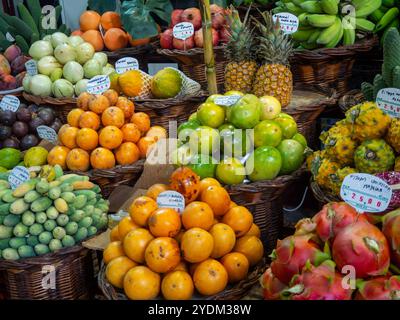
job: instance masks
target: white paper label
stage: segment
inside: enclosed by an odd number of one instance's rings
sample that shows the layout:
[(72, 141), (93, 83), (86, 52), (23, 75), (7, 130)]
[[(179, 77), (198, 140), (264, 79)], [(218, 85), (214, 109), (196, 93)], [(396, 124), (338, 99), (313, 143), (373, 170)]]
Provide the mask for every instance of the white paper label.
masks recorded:
[(171, 208), (175, 210), (179, 213), (182, 213), (185, 208), (185, 200), (183, 196), (179, 193), (175, 191), (165, 191), (161, 193), (160, 193), (157, 198), (157, 203), (158, 207), (163, 208)]
[(185, 40), (189, 38), (194, 35), (194, 27), (192, 23), (188, 22), (183, 22), (176, 24), (173, 29), (173, 34), (174, 38), (182, 40)]
[(214, 103), (221, 106), (231, 106), (237, 103), (237, 101), (243, 96), (237, 95), (228, 95), (230, 96), (219, 97), (215, 98)]
[(8, 178), (8, 182), (9, 182), (12, 189), (14, 189), (24, 182), (30, 179), (30, 175), (29, 171), (26, 167), (20, 166), (16, 166), (11, 172)]
[(376, 213), (385, 211), (389, 205), (392, 195), (392, 189), (385, 181), (373, 175), (362, 173), (357, 173), (346, 176), (342, 184), (340, 194), (342, 199), (347, 203), (353, 207), (359, 212), (363, 212)]
[(14, 42), (15, 40), (13, 36), (8, 32), (7, 32), (5, 36), (8, 41), (10, 42)]
[(392, 117), (396, 118), (400, 118), (400, 89), (394, 88), (384, 88), (379, 91), (377, 95), (376, 102), (379, 108)]
[(88, 92), (92, 94), (101, 94), (110, 88), (110, 80), (108, 76), (104, 75), (99, 75), (90, 79), (87, 84), (87, 92)]
[(139, 65), (138, 60), (132, 57), (126, 57), (118, 60), (115, 65), (115, 69), (118, 74), (122, 74), (128, 71), (133, 70), (137, 70), (139, 69)]
[(58, 140), (58, 136), (55, 130), (47, 126), (43, 125), (37, 127), (37, 132), (40, 138), (43, 139), (44, 139), (54, 144), (57, 144)]
[(14, 112), (16, 112), (18, 109), (20, 105), (20, 101), (18, 97), (10, 95), (5, 95), (7, 96), (4, 96), (0, 103), (0, 109), (4, 110), (8, 110)]
[(294, 15), (290, 13), (278, 13), (274, 15), (273, 16), (274, 23), (277, 19), (279, 19), (280, 27), (284, 34), (291, 34), (296, 32), (297, 31), (299, 26), (299, 22), (298, 18)]
[(33, 76), (38, 74), (37, 65), (36, 61), (32, 59), (25, 63), (25, 67), (27, 72), (30, 76)]

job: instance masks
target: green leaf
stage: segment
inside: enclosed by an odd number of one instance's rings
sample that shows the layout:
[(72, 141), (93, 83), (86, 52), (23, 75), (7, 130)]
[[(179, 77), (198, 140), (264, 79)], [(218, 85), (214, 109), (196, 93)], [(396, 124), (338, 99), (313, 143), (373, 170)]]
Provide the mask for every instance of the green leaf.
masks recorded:
[[(221, 7), (225, 8), (228, 7), (229, 3), (229, 1), (227, 0), (215, 0), (211, 1), (212, 4), (216, 4), (220, 6)], [(236, 1), (238, 0), (234, 1), (235, 2), (243, 2), (241, 1)]]
[(171, 15), (173, 8), (172, 3), (168, 0), (147, 0), (144, 6), (148, 8), (150, 12), (152, 12), (157, 15), (160, 19), (168, 23), (169, 24), (171, 20)]
[(116, 0), (88, 0), (88, 8), (92, 10), (96, 11), (100, 14), (103, 14), (104, 12), (111, 11), (115, 11), (116, 9)]

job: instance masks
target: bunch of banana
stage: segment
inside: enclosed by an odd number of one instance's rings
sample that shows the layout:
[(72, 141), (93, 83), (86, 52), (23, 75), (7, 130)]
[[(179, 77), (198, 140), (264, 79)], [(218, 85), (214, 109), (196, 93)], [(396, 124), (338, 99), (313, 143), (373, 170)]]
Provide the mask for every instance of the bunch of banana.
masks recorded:
[[(351, 1), (331, 0), (283, 0), (276, 3), (277, 7), (273, 10), (274, 13), (283, 12), (288, 12), (297, 16), (299, 20), (299, 28), (297, 32), (292, 35), (294, 40), (298, 43), (298, 47), (308, 49), (313, 49), (322, 47), (331, 48), (341, 45), (351, 45), (355, 43), (357, 30), (363, 32), (372, 32), (378, 27), (375, 23), (369, 19), (370, 15), (382, 6), (382, 0), (355, 0)], [(390, 2), (396, 0), (386, 0)]]

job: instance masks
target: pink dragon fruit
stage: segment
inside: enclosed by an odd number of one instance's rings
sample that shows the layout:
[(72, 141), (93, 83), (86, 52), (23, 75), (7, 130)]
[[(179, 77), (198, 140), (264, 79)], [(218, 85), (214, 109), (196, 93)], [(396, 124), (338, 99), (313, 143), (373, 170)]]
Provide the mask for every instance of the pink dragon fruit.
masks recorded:
[(389, 242), (391, 249), (392, 262), (398, 267), (400, 268), (400, 208), (399, 210), (393, 211), (387, 214), (383, 218), (383, 228), (382, 230)]
[(299, 274), (302, 269), (309, 260), (312, 264), (317, 265), (330, 258), (329, 254), (322, 252), (316, 243), (311, 240), (312, 235), (304, 235), (302, 236), (290, 236), (282, 240), (278, 240), (277, 246), (270, 256), (272, 259), (271, 268), (274, 275), (283, 283), (288, 284), (294, 275)]
[(375, 226), (365, 221), (358, 221), (341, 230), (336, 236), (333, 242), (332, 249), (333, 259), (341, 271), (344, 266), (354, 266), (357, 278), (364, 278), (370, 276), (386, 275), (390, 262), (390, 255), (388, 243), (383, 233)]
[(367, 281), (361, 281), (357, 283), (358, 290), (357, 294), (355, 298), (357, 300), (400, 300), (400, 276), (392, 276), (390, 277), (380, 277)]
[(322, 210), (313, 217), (313, 220), (316, 224), (316, 231), (321, 240), (325, 242), (334, 238), (340, 230), (358, 220), (366, 220), (366, 217), (363, 215), (359, 215), (353, 207), (344, 202), (334, 202), (325, 205)]
[(291, 284), (291, 288), (282, 293), (284, 295), (289, 295), (289, 299), (294, 300), (351, 300), (353, 290), (343, 285), (343, 276), (335, 270), (335, 264), (332, 260), (327, 260), (317, 267), (307, 264), (304, 268), (301, 274), (294, 277)]
[(287, 290), (287, 286), (283, 283), (276, 277), (274, 275), (272, 272), (271, 268), (268, 268), (265, 272), (261, 280), (261, 284), (263, 288), (264, 298), (266, 300), (277, 300), (281, 299), (281, 292), (283, 292), (286, 288)]

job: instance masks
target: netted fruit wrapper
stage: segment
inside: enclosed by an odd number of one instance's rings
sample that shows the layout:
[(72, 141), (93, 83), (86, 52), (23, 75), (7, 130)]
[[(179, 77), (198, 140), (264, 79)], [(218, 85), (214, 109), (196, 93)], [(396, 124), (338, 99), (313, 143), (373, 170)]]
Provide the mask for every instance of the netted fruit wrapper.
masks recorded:
[(146, 99), (151, 97), (151, 87), (152, 77), (146, 73), (140, 70), (138, 70), (140, 73), (142, 81), (142, 88), (139, 94), (135, 99)]
[(169, 67), (165, 69), (170, 69), (178, 71), (181, 77), (182, 81), (181, 91), (178, 94), (178, 95), (174, 97), (177, 98), (187, 96), (192, 96), (196, 94), (201, 88), (201, 85), (197, 82), (193, 80), (188, 77), (181, 71), (175, 68)]

